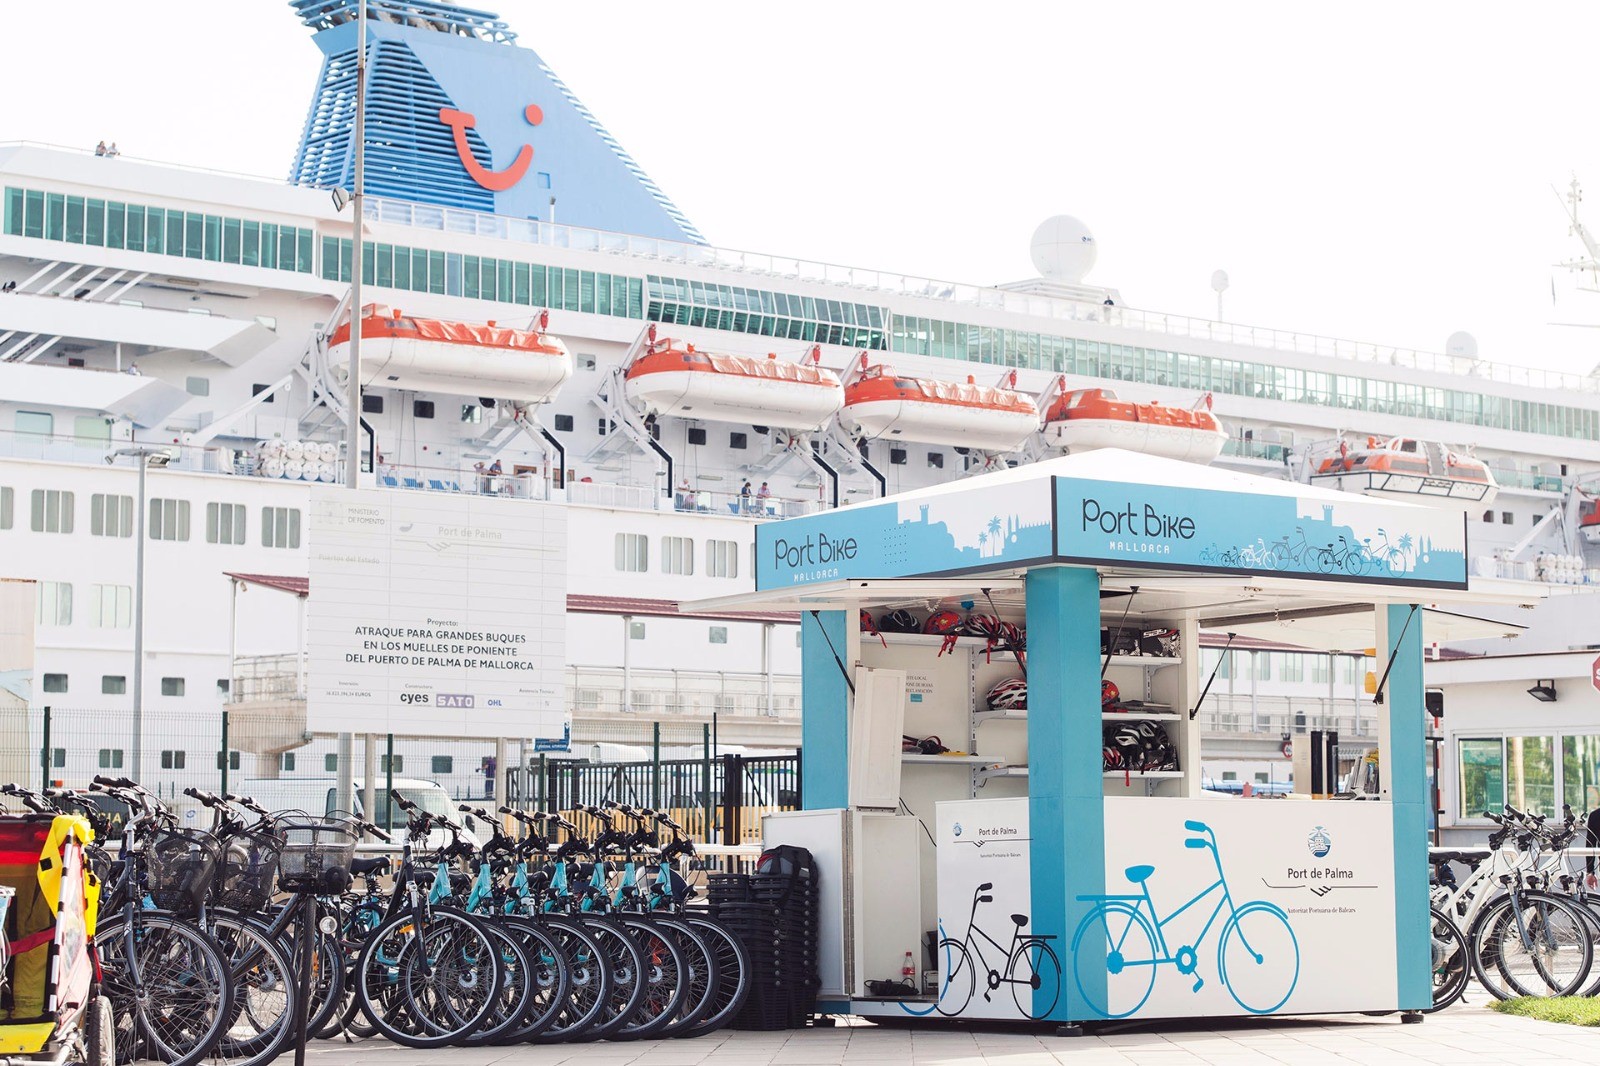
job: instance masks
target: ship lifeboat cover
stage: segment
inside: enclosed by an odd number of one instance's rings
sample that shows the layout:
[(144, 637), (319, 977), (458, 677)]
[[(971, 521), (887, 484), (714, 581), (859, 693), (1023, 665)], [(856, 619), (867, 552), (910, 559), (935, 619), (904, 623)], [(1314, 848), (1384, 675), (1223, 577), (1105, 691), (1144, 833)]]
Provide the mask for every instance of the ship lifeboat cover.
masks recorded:
[(1138, 403), (1120, 400), (1113, 390), (1091, 388), (1065, 392), (1052, 404), (1046, 415), (1046, 437), (1054, 445), (1073, 452), (1110, 447), (1207, 464), (1219, 455), (1227, 437), (1220, 421), (1209, 410), (1181, 408), (1152, 402)]
[(867, 367), (845, 390), (845, 416), (868, 439), (887, 437), (905, 441), (956, 445), (994, 452), (1010, 452), (1020, 449), (1038, 428), (1038, 414), (1033, 400), (1024, 393), (1002, 387), (901, 376), (885, 365)]
[[(495, 323), (475, 324), (394, 314), (380, 314), (375, 307), (362, 318), (363, 371), (369, 384), (454, 395), (489, 396), (524, 402), (542, 402), (552, 397), (572, 373), (572, 359), (564, 343), (544, 332), (499, 326)], [(346, 322), (330, 336), (330, 347), (336, 354), (349, 343), (350, 327)]]
[(714, 355), (665, 340), (633, 362), (625, 374), (628, 397), (652, 413), (716, 421), (776, 426), (791, 430), (813, 431), (837, 414), (845, 399), (837, 374), (810, 361), (800, 362), (769, 357), (765, 359), (725, 355)]

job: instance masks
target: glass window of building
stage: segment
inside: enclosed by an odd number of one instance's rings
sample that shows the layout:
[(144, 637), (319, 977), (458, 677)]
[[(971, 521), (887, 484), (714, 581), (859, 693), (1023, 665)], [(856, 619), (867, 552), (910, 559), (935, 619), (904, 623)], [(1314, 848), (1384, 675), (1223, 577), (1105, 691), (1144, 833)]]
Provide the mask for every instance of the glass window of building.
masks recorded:
[(665, 536), (661, 538), (662, 556), (661, 560), (663, 573), (679, 575), (692, 575), (694, 571), (693, 553), (694, 543), (692, 538)]
[(190, 502), (186, 500), (154, 498), (149, 501), (149, 536), (151, 540), (174, 541), (188, 541), (190, 532)]
[(206, 519), (206, 538), (208, 543), (230, 545), (244, 545), (246, 537), (246, 505), (229, 503), (209, 502), (207, 506)]
[(73, 584), (65, 582), (41, 581), (37, 583), (37, 624), (44, 626), (71, 626), (73, 611)]
[(297, 508), (277, 507), (263, 507), (261, 511), (262, 517), (262, 547), (276, 548), (298, 549), (300, 545), (301, 510)]
[(96, 493), (91, 495), (91, 535), (99, 537), (114, 537), (127, 538), (132, 536), (134, 521), (134, 503), (133, 496)]
[(642, 534), (624, 533), (616, 533), (614, 541), (614, 567), (617, 571), (628, 572), (646, 572), (648, 568), (648, 537)]
[(47, 489), (33, 489), (31, 495), (31, 529), (35, 532), (70, 534), (74, 531), (75, 495), (72, 491)]

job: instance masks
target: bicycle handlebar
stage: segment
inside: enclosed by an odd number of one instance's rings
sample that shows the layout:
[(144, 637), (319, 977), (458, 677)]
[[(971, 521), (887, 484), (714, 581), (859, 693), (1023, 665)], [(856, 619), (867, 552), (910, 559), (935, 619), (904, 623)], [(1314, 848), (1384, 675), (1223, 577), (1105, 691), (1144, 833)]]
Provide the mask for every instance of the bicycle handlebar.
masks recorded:
[(1209, 847), (1209, 842), (1203, 839), (1197, 838), (1189, 838), (1185, 840), (1185, 847), (1191, 849), (1203, 849)]
[(1191, 832), (1202, 833), (1210, 832), (1209, 826), (1202, 822), (1191, 820), (1185, 820), (1185, 829)]

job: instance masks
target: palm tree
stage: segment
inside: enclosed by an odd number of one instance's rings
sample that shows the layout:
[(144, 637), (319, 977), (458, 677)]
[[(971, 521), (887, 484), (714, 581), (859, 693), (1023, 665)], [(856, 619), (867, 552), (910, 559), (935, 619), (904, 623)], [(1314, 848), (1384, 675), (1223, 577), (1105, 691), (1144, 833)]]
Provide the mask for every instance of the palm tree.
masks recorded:
[(985, 554), (984, 548), (988, 540), (988, 534), (984, 532), (980, 532), (978, 535), (978, 541), (980, 549), (980, 557)]
[(1002, 520), (997, 516), (990, 518), (988, 525), (989, 532), (996, 545), (995, 552), (996, 555), (1000, 554), (1002, 549), (1002, 540), (1001, 536)]

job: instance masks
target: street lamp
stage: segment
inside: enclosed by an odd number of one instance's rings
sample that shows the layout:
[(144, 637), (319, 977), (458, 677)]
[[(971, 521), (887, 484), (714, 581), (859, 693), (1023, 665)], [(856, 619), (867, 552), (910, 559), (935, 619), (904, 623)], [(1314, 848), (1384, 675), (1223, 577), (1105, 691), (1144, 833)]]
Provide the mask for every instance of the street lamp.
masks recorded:
[(135, 446), (116, 450), (106, 456), (106, 462), (111, 465), (119, 457), (135, 457), (138, 463), (138, 478), (136, 524), (136, 557), (134, 617), (133, 712), (131, 775), (135, 781), (142, 781), (143, 718), (143, 623), (146, 490), (146, 468), (164, 468), (173, 458), (168, 451), (149, 446)]

